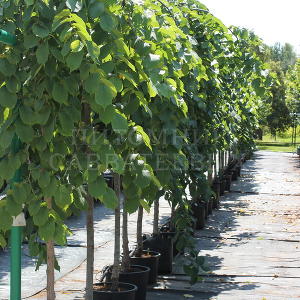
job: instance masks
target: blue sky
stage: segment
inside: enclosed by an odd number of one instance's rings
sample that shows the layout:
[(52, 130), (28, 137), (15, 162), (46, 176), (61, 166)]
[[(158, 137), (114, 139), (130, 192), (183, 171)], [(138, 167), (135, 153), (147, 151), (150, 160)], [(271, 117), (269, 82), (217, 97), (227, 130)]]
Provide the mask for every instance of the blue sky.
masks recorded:
[(251, 0), (200, 0), (201, 3), (205, 4), (214, 15), (222, 20), (224, 24), (228, 26), (231, 25), (241, 26), (252, 30), (263, 39), (266, 44), (272, 45), (276, 42), (284, 43), (287, 42), (293, 45), (296, 51), (300, 56), (300, 0)]

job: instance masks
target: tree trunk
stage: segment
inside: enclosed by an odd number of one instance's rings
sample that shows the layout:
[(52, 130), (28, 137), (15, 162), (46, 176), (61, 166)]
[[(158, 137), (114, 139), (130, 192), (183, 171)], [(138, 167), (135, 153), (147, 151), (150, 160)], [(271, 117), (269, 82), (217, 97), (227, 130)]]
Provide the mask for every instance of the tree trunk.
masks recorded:
[(173, 203), (171, 205), (171, 210), (170, 225), (170, 231), (173, 232), (175, 231), (175, 226), (174, 222), (175, 218), (175, 207)]
[(122, 236), (122, 246), (123, 250), (122, 263), (122, 271), (125, 272), (129, 271), (130, 269), (130, 259), (128, 235), (128, 214), (125, 208), (125, 203), (126, 199), (124, 196), (123, 207), (123, 217)]
[(86, 196), (87, 206), (86, 224), (87, 228), (87, 256), (86, 277), (86, 299), (88, 300), (92, 300), (93, 298), (93, 285), (94, 263), (94, 220), (93, 216), (94, 210), (94, 198), (89, 195)]
[(143, 248), (143, 240), (142, 231), (143, 225), (142, 227), (143, 217), (143, 207), (141, 206), (140, 205), (138, 210), (137, 227), (136, 235), (137, 241), (137, 247), (136, 256), (138, 257), (142, 256)]
[(120, 223), (120, 175), (116, 173), (114, 173), (114, 189), (118, 198), (118, 204), (115, 210), (115, 231), (114, 252), (114, 261), (111, 281), (112, 279), (112, 290), (115, 291), (118, 289), (119, 278), (120, 268), (120, 230), (121, 232)]
[(159, 228), (159, 199), (156, 199), (154, 202), (154, 211), (153, 228), (153, 235), (158, 235), (159, 231), (158, 226)]
[[(46, 270), (47, 276), (47, 300), (55, 300), (56, 298), (54, 287), (55, 277), (54, 271), (55, 259), (55, 255), (54, 244), (53, 240), (46, 242), (47, 256), (47, 272)], [(52, 209), (52, 198), (46, 198), (45, 200), (47, 204), (48, 209)]]
[[(94, 199), (88, 193), (86, 197), (87, 205), (86, 223), (87, 237), (87, 254), (86, 277), (86, 293), (85, 298), (88, 300), (93, 300), (93, 287), (94, 265)], [(90, 108), (86, 102), (82, 107), (82, 113), (84, 122), (87, 128), (90, 128), (91, 123), (90, 116)], [(86, 154), (90, 153), (88, 147), (85, 148)], [(87, 141), (83, 141), (84, 144)]]

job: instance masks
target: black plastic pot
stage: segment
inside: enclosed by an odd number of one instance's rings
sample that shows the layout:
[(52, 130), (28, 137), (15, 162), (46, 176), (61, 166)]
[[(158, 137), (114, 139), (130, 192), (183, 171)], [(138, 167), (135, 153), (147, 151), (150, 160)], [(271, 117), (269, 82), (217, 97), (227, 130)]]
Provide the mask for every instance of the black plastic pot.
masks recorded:
[(135, 300), (136, 290), (137, 292), (137, 286), (131, 284), (120, 282), (119, 283), (118, 287), (118, 291), (110, 291), (111, 283), (107, 282), (103, 283), (98, 283), (93, 286), (108, 286), (107, 291), (106, 289), (100, 290), (94, 289), (93, 292), (93, 299), (96, 300)]
[(193, 216), (196, 220), (196, 229), (202, 229), (205, 227), (205, 223), (207, 206), (205, 203), (201, 202), (193, 202), (192, 207), (191, 205)]
[(209, 211), (209, 205), (208, 201), (202, 201), (203, 206), (204, 204), (205, 210), (205, 219), (208, 219)]
[(241, 166), (239, 165), (236, 167), (238, 176), (239, 178), (241, 175)]
[(229, 191), (229, 193), (231, 188), (232, 174), (230, 173), (228, 174), (226, 174), (225, 177), (225, 191)]
[(155, 284), (157, 281), (158, 269), (159, 259), (161, 255), (159, 252), (154, 251), (150, 251), (144, 250), (143, 253), (146, 256), (138, 257), (130, 257), (131, 264), (136, 265), (140, 265), (145, 266), (150, 268), (149, 278), (148, 283), (151, 284)]
[(220, 195), (224, 195), (225, 191), (226, 181), (225, 177), (223, 180), (223, 177), (220, 181)]
[(208, 200), (208, 215), (211, 215), (213, 210), (213, 198), (210, 198), (209, 202)]
[(237, 167), (234, 167), (232, 170), (232, 181), (236, 181), (238, 178), (238, 172)]
[(212, 190), (214, 191), (215, 195), (213, 197), (213, 209), (218, 209), (220, 204), (220, 181), (218, 180), (213, 182)]
[(129, 272), (121, 272), (119, 276), (119, 280), (122, 282), (129, 283), (137, 286), (136, 296), (135, 300), (146, 300), (147, 286), (149, 279), (150, 268), (146, 267), (147, 266), (135, 265), (131, 265), (132, 270)]
[(143, 244), (144, 249), (148, 249), (152, 251), (156, 251), (160, 253), (159, 261), (158, 266), (158, 274), (168, 274), (172, 273), (173, 255), (173, 239), (176, 233), (172, 232), (162, 232), (158, 235), (152, 237), (144, 241)]

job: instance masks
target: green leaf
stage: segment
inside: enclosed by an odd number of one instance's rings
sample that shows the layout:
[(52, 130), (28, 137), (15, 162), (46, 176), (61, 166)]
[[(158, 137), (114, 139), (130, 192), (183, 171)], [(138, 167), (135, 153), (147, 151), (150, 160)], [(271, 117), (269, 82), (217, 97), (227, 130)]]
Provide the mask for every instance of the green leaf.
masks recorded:
[(43, 205), (38, 211), (38, 213), (34, 214), (33, 217), (33, 221), (36, 226), (42, 226), (48, 222), (48, 209), (45, 205), (45, 203), (43, 203)]
[(84, 87), (87, 93), (92, 94), (94, 94), (97, 90), (99, 79), (99, 75), (95, 74), (90, 74), (84, 82)]
[(21, 120), (17, 120), (15, 124), (16, 128), (16, 132), (19, 137), (20, 138), (22, 142), (29, 143), (34, 139), (34, 131), (32, 127), (33, 126), (28, 126), (24, 124)]
[(5, 149), (11, 144), (13, 136), (14, 136), (14, 130), (10, 129), (5, 129), (7, 130), (1, 129), (0, 130), (0, 146), (1, 148)]
[(96, 91), (95, 98), (96, 103), (100, 105), (104, 108), (105, 108), (113, 103), (112, 102), (113, 98), (117, 95), (117, 91), (114, 85), (110, 81), (105, 79), (101, 79), (98, 84)]
[(50, 183), (50, 176), (48, 172), (46, 171), (42, 171), (40, 174), (40, 175), (38, 179), (38, 183), (41, 188), (46, 188)]
[(106, 207), (110, 209), (115, 209), (117, 207), (119, 200), (117, 197), (116, 193), (112, 189), (108, 187), (106, 190), (106, 191), (103, 196), (103, 202)]
[(16, 105), (17, 101), (17, 95), (14, 93), (10, 93), (5, 85), (0, 88), (0, 103), (2, 107), (5, 107), (12, 108)]
[(61, 104), (67, 104), (68, 102), (68, 92), (65, 86), (59, 82), (55, 81), (53, 87), (52, 93), (53, 99), (57, 102)]
[(150, 184), (152, 175), (150, 171), (146, 169), (143, 169), (142, 171), (137, 174), (137, 176), (136, 185), (143, 189), (144, 188), (148, 186)]
[(16, 66), (12, 64), (11, 65), (7, 59), (0, 58), (0, 72), (5, 76), (10, 76), (15, 75), (16, 71)]
[(11, 216), (17, 216), (21, 213), (23, 208), (21, 203), (16, 202), (12, 196), (7, 196), (6, 201), (6, 209)]
[(50, 32), (50, 30), (43, 24), (34, 24), (32, 27), (32, 32), (37, 36), (41, 38), (44, 38), (48, 36)]
[(88, 51), (88, 52), (90, 56), (93, 60), (93, 61), (98, 62), (98, 60), (100, 53), (100, 48), (95, 42), (91, 41), (87, 41), (86, 44)]
[(115, 18), (111, 15), (106, 13), (107, 14), (103, 14), (100, 19), (100, 25), (103, 30), (108, 32), (112, 32), (116, 27), (117, 26), (117, 22)]
[(146, 200), (142, 199), (144, 200), (140, 200), (140, 205), (148, 212), (146, 213), (150, 213), (151, 208), (150, 207)]
[(27, 202), (28, 192), (29, 192), (27, 186), (28, 188), (28, 185), (23, 183), (15, 183), (13, 186), (13, 194), (14, 201), (20, 204), (24, 204)]
[(46, 242), (47, 242), (54, 239), (55, 227), (55, 223), (53, 219), (51, 217), (48, 222), (42, 226), (39, 227), (38, 230), (39, 237)]
[(145, 145), (151, 150), (152, 150), (152, 149), (149, 136), (147, 135), (141, 126), (135, 126), (134, 128), (137, 134), (141, 135)]
[(71, 119), (69, 114), (68, 114), (66, 110), (64, 110), (59, 112), (58, 116), (61, 126), (61, 131), (63, 135), (68, 136), (72, 136), (73, 132), (74, 126), (73, 120)]
[(39, 42), (39, 40), (36, 36), (32, 35), (25, 35), (24, 38), (24, 45), (26, 49), (30, 49), (37, 46)]
[(107, 188), (106, 182), (105, 181), (103, 177), (104, 176), (99, 176), (96, 180), (88, 184), (88, 191), (91, 196), (97, 199), (101, 198), (104, 194)]
[(73, 197), (67, 187), (63, 185), (60, 185), (57, 190), (56, 194), (54, 198), (56, 205), (64, 210), (65, 210), (71, 205), (73, 201)]
[[(1, 230), (5, 231), (10, 229), (13, 222), (13, 218), (7, 213), (7, 211), (2, 208), (0, 208), (0, 221), (1, 219), (0, 226), (0, 230)], [(6, 200), (2, 200), (0, 201), (4, 201)]]
[(80, 68), (84, 54), (84, 52), (82, 51), (78, 52), (72, 52), (67, 56), (66, 61), (67, 66), (69, 67), (71, 72)]
[(14, 77), (10, 77), (8, 81), (6, 82), (6, 86), (8, 91), (13, 94), (19, 92), (21, 85), (20, 87), (20, 83), (19, 81), (16, 77), (12, 76)]
[(111, 79), (110, 77), (110, 82), (114, 85), (117, 91), (117, 92), (121, 92), (123, 89), (123, 84), (121, 79), (120, 81), (120, 79), (116, 77), (112, 77)]
[(28, 210), (31, 216), (37, 215), (39, 212), (41, 205), (41, 201), (40, 200), (31, 202), (30, 203), (28, 207)]
[(109, 105), (104, 109), (101, 108), (99, 111), (99, 117), (102, 122), (107, 125), (108, 124), (112, 121), (113, 118), (115, 113), (115, 109), (114, 109), (113, 105)]
[(72, 52), (77, 52), (81, 50), (82, 49), (82, 45), (80, 41), (81, 40), (75, 40), (71, 43), (70, 47)]
[(6, 240), (2, 234), (0, 232), (0, 247), (4, 248), (4, 246), (5, 248), (7, 244)]
[(130, 51), (128, 47), (125, 43), (123, 38), (121, 38), (114, 40), (114, 41), (116, 45), (118, 50), (122, 53), (126, 54), (128, 56), (130, 55)]
[(54, 238), (55, 243), (62, 246), (66, 244), (67, 243), (66, 236), (68, 231), (66, 225), (62, 224), (56, 224)]
[(128, 130), (128, 125), (126, 117), (124, 115), (117, 111), (115, 111), (115, 114), (113, 118), (111, 123), (114, 130), (115, 131), (121, 134), (125, 134)]
[(89, 6), (89, 16), (92, 18), (96, 18), (102, 15), (105, 11), (105, 6), (103, 2), (95, 1)]
[(40, 44), (37, 49), (36, 54), (38, 63), (42, 65), (43, 65), (47, 62), (49, 54), (49, 51), (48, 42), (43, 42), (45, 43)]

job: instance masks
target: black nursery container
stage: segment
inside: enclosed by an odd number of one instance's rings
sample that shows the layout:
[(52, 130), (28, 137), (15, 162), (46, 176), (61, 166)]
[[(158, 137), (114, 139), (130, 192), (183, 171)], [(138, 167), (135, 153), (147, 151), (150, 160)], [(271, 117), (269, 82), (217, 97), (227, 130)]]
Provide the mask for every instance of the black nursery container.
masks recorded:
[(150, 251), (144, 250), (143, 252), (144, 256), (140, 257), (130, 257), (131, 264), (145, 266), (150, 268), (149, 279), (148, 283), (151, 284), (155, 284), (157, 281), (159, 259), (161, 255), (159, 252), (154, 251)]
[(136, 296), (135, 299), (138, 300), (146, 300), (147, 286), (149, 279), (150, 268), (146, 267), (147, 266), (135, 265), (131, 265), (132, 270), (129, 272), (121, 272), (119, 276), (119, 280), (122, 282), (128, 283), (137, 286)]
[(148, 250), (159, 252), (160, 254), (158, 265), (158, 274), (168, 274), (172, 273), (173, 255), (173, 239), (175, 235), (175, 232), (160, 232), (159, 235), (153, 236), (143, 242), (143, 245), (144, 249), (150, 249)]
[[(119, 282), (117, 291), (111, 291), (110, 286), (111, 288), (111, 283), (109, 282), (98, 283), (94, 285), (93, 296), (93, 300), (136, 300), (135, 296), (137, 291), (137, 286), (131, 284), (120, 282)], [(104, 287), (105, 285), (108, 289), (96, 289), (96, 287)]]
[(220, 181), (218, 180), (216, 180), (213, 182), (212, 189), (213, 190), (215, 194), (213, 198), (213, 207), (214, 209), (218, 209), (220, 204)]
[(192, 205), (192, 210), (193, 216), (196, 220), (196, 229), (203, 229), (205, 226), (206, 213), (207, 209), (207, 204), (202, 202), (194, 202)]

